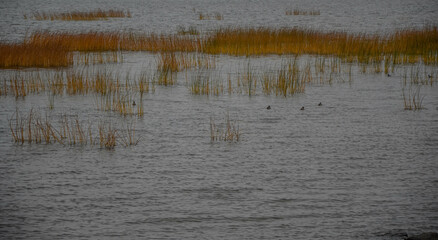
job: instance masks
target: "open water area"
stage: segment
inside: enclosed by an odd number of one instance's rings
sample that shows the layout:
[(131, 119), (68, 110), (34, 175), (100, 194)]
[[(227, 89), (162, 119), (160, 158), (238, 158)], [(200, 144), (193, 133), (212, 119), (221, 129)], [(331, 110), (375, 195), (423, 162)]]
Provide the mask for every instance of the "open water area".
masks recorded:
[[(169, 86), (157, 85), (140, 99), (138, 92), (130, 97), (143, 106), (144, 116), (123, 116), (116, 112), (99, 110), (100, 97), (92, 93), (71, 95), (66, 93), (53, 96), (47, 91), (16, 98), (11, 95), (0, 95), (0, 239), (383, 239), (402, 239), (406, 235), (438, 231), (438, 112), (437, 65), (397, 65), (389, 76), (368, 66), (365, 72), (360, 65), (337, 62), (332, 57), (275, 55), (248, 57), (217, 55), (210, 56), (215, 66), (207, 69), (188, 69), (175, 74), (176, 84)], [(219, 1), (196, 0), (184, 1), (47, 1), (2, 1), (0, 5), (0, 41), (5, 42), (18, 42), (33, 31), (73, 32), (102, 31), (146, 33), (175, 33), (181, 28), (195, 27), (201, 34), (223, 27), (296, 27), (327, 31), (388, 34), (403, 28), (420, 28), (426, 25), (438, 25), (438, 2), (405, 0), (393, 1), (257, 1), (253, 0)], [(137, 145), (124, 147), (120, 144), (109, 150), (98, 145), (63, 145), (59, 143), (14, 143), (9, 124), (17, 112), (27, 115), (31, 110), (56, 122), (63, 116), (77, 117), (85, 126), (97, 127), (100, 122), (111, 123), (117, 129), (133, 123), (139, 141)], [(14, 75), (38, 73), (43, 77), (60, 71), (101, 71), (120, 76), (123, 81), (132, 82), (143, 72), (153, 78), (159, 53), (122, 51), (118, 62), (86, 65), (76, 64), (65, 69), (0, 69), (0, 83)], [(296, 60), (301, 72), (309, 64), (314, 79), (306, 84), (304, 92), (286, 96), (263, 94), (261, 76), (253, 90), (236, 84), (236, 79), (250, 72), (260, 76)], [(63, 12), (75, 10), (84, 11), (96, 8), (129, 10), (133, 17), (93, 21), (39, 21), (22, 17), (36, 11)], [(211, 120), (220, 127), (224, 126), (227, 115), (240, 130), (239, 141), (211, 141)], [(189, 90), (195, 78), (208, 76), (225, 89), (216, 95), (196, 95)], [(403, 92), (419, 90), (424, 108), (416, 111), (404, 110)], [(287, 9), (320, 11), (320, 16), (285, 15)], [(317, 74), (315, 66), (323, 58), (328, 69), (335, 63), (336, 69)], [(224, 19), (199, 20), (199, 13), (211, 14), (220, 13)], [(428, 83), (409, 85), (414, 72)], [(228, 79), (234, 82), (232, 92), (227, 90)]]

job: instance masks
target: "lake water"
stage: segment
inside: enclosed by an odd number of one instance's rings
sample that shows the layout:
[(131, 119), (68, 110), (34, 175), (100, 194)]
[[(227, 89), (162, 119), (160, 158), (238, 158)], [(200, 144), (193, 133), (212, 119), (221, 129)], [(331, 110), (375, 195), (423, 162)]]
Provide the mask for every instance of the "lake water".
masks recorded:
[[(45, 92), (16, 99), (9, 95), (0, 98), (0, 238), (9, 239), (328, 239), (402, 239), (402, 235), (438, 230), (438, 92), (435, 85), (420, 85), (425, 109), (418, 111), (404, 111), (402, 93), (403, 74), (412, 70), (412, 66), (398, 66), (390, 77), (382, 73), (361, 73), (359, 66), (351, 66), (351, 78), (345, 72), (334, 75), (333, 81), (306, 85), (305, 92), (286, 97), (264, 94), (258, 89), (252, 97), (243, 92), (216, 96), (191, 95), (186, 82), (196, 71), (180, 72), (175, 86), (157, 86), (155, 92), (146, 94), (143, 98), (144, 117), (124, 117), (115, 113), (96, 110), (96, 97), (92, 94), (54, 96), (54, 110), (49, 109), (50, 98)], [(178, 27), (195, 27), (202, 33), (222, 27), (302, 27), (328, 31), (342, 31), (386, 34), (405, 27), (421, 27), (427, 24), (438, 25), (438, 1), (393, 1), (212, 1), (202, 0), (180, 1), (97, 1), (47, 1), (2, 1), (0, 8), (0, 39), (4, 42), (21, 41), (26, 34), (36, 30), (65, 31), (118, 31), (174, 33)], [(26, 114), (32, 109), (55, 119), (62, 113), (77, 115), (82, 121), (96, 125), (97, 121), (110, 121), (118, 126), (134, 121), (140, 140), (139, 145), (108, 150), (95, 146), (64, 146), (60, 144), (13, 144), (8, 121), (17, 109)], [(90, 10), (95, 9), (130, 9), (132, 18), (82, 22), (42, 21), (24, 19), (23, 15), (38, 11)], [(269, 56), (249, 59), (218, 55), (215, 68), (207, 71), (225, 82), (228, 75), (235, 76), (249, 68), (257, 73), (278, 67), (293, 56)], [(123, 63), (96, 65), (90, 68), (107, 69), (124, 74), (130, 70), (133, 76), (143, 70), (153, 72), (156, 66), (155, 53), (123, 52)], [(211, 142), (210, 137), (210, 118), (220, 125), (227, 114), (239, 125), (241, 136), (238, 142)], [(285, 9), (320, 10), (320, 16), (285, 16)], [(221, 13), (224, 20), (199, 20), (198, 12), (210, 14)], [(0, 70), (1, 82), (17, 70)], [(437, 75), (436, 66), (423, 68), (426, 73)], [(313, 61), (311, 57), (302, 56), (300, 62)]]

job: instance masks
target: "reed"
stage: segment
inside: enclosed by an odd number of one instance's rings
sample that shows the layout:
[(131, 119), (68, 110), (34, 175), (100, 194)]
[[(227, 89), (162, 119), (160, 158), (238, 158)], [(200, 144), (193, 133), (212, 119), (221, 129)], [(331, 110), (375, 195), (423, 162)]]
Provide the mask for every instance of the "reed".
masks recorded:
[(217, 75), (213, 75), (208, 71), (201, 71), (199, 70), (192, 74), (191, 77), (189, 84), (189, 89), (193, 95), (213, 95), (218, 96), (224, 93), (224, 86), (222, 82), (222, 79)]
[(120, 10), (106, 10), (97, 9), (89, 11), (74, 11), (61, 13), (47, 12), (41, 11), (43, 12), (34, 12), (29, 15), (24, 15), (25, 20), (29, 18), (40, 21), (44, 20), (48, 20), (55, 21), (53, 20), (70, 21), (89, 21), (106, 19), (111, 18), (126, 18), (124, 17), (130, 18), (131, 14), (129, 10), (125, 12), (126, 11)]
[(402, 94), (404, 106), (405, 111), (406, 110), (420, 110), (424, 108), (423, 105), (423, 101), (424, 97), (420, 93), (420, 86), (414, 87), (413, 89), (411, 85), (407, 90), (404, 88), (402, 88)]
[(112, 128), (111, 124), (106, 124), (102, 122), (98, 124), (99, 139), (100, 147), (103, 148), (110, 150), (114, 149), (116, 145), (117, 131), (117, 130)]
[(305, 88), (305, 83), (313, 81), (312, 74), (310, 68), (310, 63), (307, 64), (300, 75), (300, 71), (297, 58), (288, 61), (288, 63), (282, 65), (279, 70), (275, 71), (270, 70), (263, 74), (262, 83), (262, 89), (265, 94), (269, 95), (274, 92), (276, 96), (280, 95), (286, 97), (289, 95), (293, 95), (296, 93), (300, 93), (304, 92)]
[(171, 86), (175, 84), (176, 84), (177, 75), (176, 72), (173, 72), (169, 70), (158, 70), (157, 73), (157, 80), (156, 84), (164, 86)]
[(240, 136), (241, 134), (240, 129), (236, 121), (231, 121), (229, 117), (229, 114), (227, 112), (225, 119), (225, 123), (221, 126), (217, 126), (214, 121), (212, 117), (210, 119), (210, 139), (212, 142), (217, 141), (221, 141), (236, 142), (240, 140)]
[(120, 144), (126, 147), (130, 146), (134, 146), (138, 144), (141, 138), (136, 136), (135, 124), (136, 123), (132, 122), (126, 124), (126, 128), (122, 131), (119, 131), (117, 134), (118, 139)]

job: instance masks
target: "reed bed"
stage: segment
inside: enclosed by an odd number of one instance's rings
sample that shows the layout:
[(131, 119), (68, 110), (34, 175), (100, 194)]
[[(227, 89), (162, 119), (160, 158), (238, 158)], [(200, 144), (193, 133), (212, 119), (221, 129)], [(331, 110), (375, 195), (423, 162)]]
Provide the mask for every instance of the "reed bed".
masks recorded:
[(70, 21), (89, 21), (106, 19), (111, 18), (126, 18), (124, 17), (130, 18), (131, 14), (129, 10), (125, 12), (126, 11), (120, 10), (109, 10), (95, 9), (97, 10), (85, 11), (74, 11), (61, 13), (47, 12), (42, 11), (41, 13), (37, 11), (30, 14), (29, 15), (25, 14), (23, 18), (28, 19), (28, 18), (40, 21), (44, 20), (48, 20), (55, 21), (53, 20)]
[(64, 145), (100, 145), (101, 148), (112, 149), (118, 144), (125, 147), (138, 144), (141, 138), (136, 136), (135, 124), (132, 122), (127, 124), (125, 128), (116, 129), (111, 124), (100, 121), (96, 130), (90, 122), (87, 127), (77, 116), (64, 114), (61, 115), (57, 125), (47, 113), (44, 118), (37, 112), (31, 109), (28, 114), (24, 115), (17, 110), (8, 120), (12, 138), (15, 143), (24, 144), (24, 143), (47, 144), (51, 144), (58, 143)]
[(54, 67), (66, 67), (73, 64), (73, 57), (71, 53), (65, 48), (61, 46), (57, 45), (51, 45), (41, 46), (33, 44), (8, 44), (0, 43), (0, 68), (10, 68), (33, 67), (41, 67), (45, 68)]
[(213, 118), (211, 116), (210, 121), (210, 138), (211, 142), (218, 141), (236, 142), (240, 140), (240, 136), (241, 134), (239, 126), (235, 121), (230, 120), (229, 114), (227, 113), (225, 117), (225, 123), (220, 126), (216, 125)]
[(85, 52), (124, 51), (180, 52), (193, 52), (209, 54), (225, 54), (239, 56), (255, 56), (271, 54), (294, 54), (298, 55), (307, 54), (316, 55), (335, 56), (346, 62), (355, 62), (368, 65), (373, 64), (376, 72), (382, 71), (380, 63), (384, 61), (384, 71), (388, 72), (392, 65), (422, 63), (435, 66), (438, 62), (438, 32), (437, 27), (427, 26), (422, 29), (404, 29), (388, 35), (364, 34), (352, 34), (344, 32), (325, 32), (308, 29), (303, 29), (237, 28), (222, 28), (205, 35), (199, 36), (143, 34), (137, 34), (122, 32), (104, 32), (70, 33), (39, 31), (29, 35), (22, 44), (1, 44), (0, 67), (67, 66), (73, 62), (70, 52), (75, 51)]
[(401, 64), (418, 62), (422, 59), (425, 64), (437, 64), (438, 48), (438, 34), (437, 27), (427, 27), (419, 30), (413, 29), (401, 30), (393, 34), (382, 36), (370, 34), (351, 34), (343, 32), (322, 32), (313, 30), (293, 28), (294, 29), (286, 29), (252, 28), (248, 29), (234, 28), (226, 28), (217, 30), (207, 37), (207, 43), (203, 49), (203, 52), (211, 54), (224, 54), (240, 56), (262, 55), (273, 54), (295, 54), (299, 55), (303, 54), (326, 55), (340, 57), (343, 61), (364, 63), (369, 64), (373, 61), (378, 62), (385, 56), (391, 59), (392, 64)]

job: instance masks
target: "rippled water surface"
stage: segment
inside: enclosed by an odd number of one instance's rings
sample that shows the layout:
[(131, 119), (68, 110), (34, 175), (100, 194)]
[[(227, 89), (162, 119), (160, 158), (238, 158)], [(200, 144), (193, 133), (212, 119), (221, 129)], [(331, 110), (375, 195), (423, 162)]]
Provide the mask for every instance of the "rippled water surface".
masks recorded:
[[(390, 78), (382, 73), (363, 73), (354, 65), (351, 79), (345, 79), (343, 74), (330, 83), (306, 85), (305, 93), (287, 97), (267, 96), (260, 92), (252, 96), (237, 94), (214, 96), (195, 96), (188, 91), (184, 73), (178, 74), (178, 84), (170, 87), (157, 86), (155, 93), (147, 94), (143, 99), (145, 115), (139, 118), (97, 111), (93, 95), (55, 96), (53, 111), (48, 109), (48, 96), (43, 93), (16, 99), (11, 96), (0, 96), (0, 239), (76, 239), (80, 238), (119, 239), (401, 239), (403, 234), (438, 230), (438, 92), (435, 86), (421, 86), (424, 109), (420, 111), (403, 111), (402, 87), (403, 73), (409, 66), (397, 68)], [(66, 31), (121, 31), (174, 33), (178, 26), (194, 26), (203, 33), (224, 26), (307, 27), (315, 29), (386, 34), (400, 28), (438, 24), (438, 3), (434, 1), (250, 1), (210, 1), (204, 0), (174, 1), (53, 1), (2, 1), (0, 8), (0, 40), (8, 42), (20, 41), (27, 33), (37, 30)], [(44, 114), (56, 116), (62, 113), (74, 114), (85, 121), (95, 123), (102, 119), (116, 123), (123, 123), (134, 120), (141, 140), (137, 146), (108, 150), (93, 146), (63, 146), (59, 144), (13, 144), (8, 121), (17, 108), (27, 113), (31, 108)], [(41, 21), (25, 20), (22, 15), (38, 11), (88, 10), (95, 8), (130, 9), (132, 18), (84, 22)], [(250, 60), (220, 55), (216, 57), (215, 75), (225, 79), (249, 65), (255, 71), (280, 64), (286, 57), (269, 56)], [(238, 142), (210, 142), (210, 117), (220, 124), (227, 114), (238, 123), (242, 134)], [(138, 72), (143, 69), (153, 69), (156, 62), (153, 54), (124, 52), (124, 62), (103, 67)], [(320, 10), (319, 16), (285, 16), (285, 9)], [(198, 20), (198, 12), (223, 14), (223, 20)], [(15, 70), (0, 70), (1, 77), (7, 76)], [(426, 70), (436, 74), (436, 67)]]

